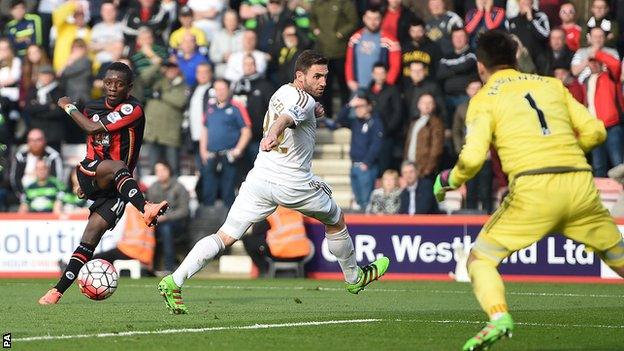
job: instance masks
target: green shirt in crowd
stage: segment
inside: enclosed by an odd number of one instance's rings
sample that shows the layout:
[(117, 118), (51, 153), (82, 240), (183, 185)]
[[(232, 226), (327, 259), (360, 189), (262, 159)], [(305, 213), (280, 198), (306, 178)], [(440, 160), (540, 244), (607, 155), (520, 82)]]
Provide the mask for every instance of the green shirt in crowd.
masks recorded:
[(54, 177), (49, 177), (43, 185), (36, 181), (28, 186), (25, 190), (23, 196), (23, 202), (27, 204), (30, 212), (52, 212), (54, 208), (54, 204), (57, 200), (61, 200), (65, 194), (65, 188), (64, 184)]

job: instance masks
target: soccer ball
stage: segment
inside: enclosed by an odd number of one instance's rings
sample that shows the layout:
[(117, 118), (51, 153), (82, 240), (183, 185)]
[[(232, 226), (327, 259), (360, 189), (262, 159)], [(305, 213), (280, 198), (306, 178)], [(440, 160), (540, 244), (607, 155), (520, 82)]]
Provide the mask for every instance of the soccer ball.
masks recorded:
[(111, 296), (117, 288), (118, 280), (118, 273), (111, 263), (102, 259), (95, 259), (86, 263), (79, 272), (78, 277), (78, 283), (81, 293), (93, 300), (102, 300)]

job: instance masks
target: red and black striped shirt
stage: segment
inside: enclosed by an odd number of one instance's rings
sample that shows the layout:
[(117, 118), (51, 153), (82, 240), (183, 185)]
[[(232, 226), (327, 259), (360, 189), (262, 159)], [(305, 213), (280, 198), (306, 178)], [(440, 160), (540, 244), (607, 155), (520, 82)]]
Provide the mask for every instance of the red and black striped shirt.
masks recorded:
[(143, 138), (145, 123), (145, 119), (143, 108), (138, 100), (131, 96), (113, 108), (105, 101), (105, 97), (89, 102), (85, 109), (85, 115), (93, 121), (101, 123), (107, 131), (87, 136), (87, 154), (86, 158), (93, 160), (120, 160), (125, 162), (131, 173), (136, 166)]

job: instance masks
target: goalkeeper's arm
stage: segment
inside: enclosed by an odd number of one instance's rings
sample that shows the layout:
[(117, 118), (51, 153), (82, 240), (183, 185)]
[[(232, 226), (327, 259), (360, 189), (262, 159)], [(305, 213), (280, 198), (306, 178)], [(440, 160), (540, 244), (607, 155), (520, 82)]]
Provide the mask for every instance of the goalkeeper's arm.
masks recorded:
[(478, 103), (470, 103), (466, 120), (467, 126), (466, 141), (458, 158), (458, 161), (452, 170), (445, 170), (438, 175), (434, 184), (434, 195), (438, 201), (444, 200), (444, 196), (446, 191), (459, 188), (461, 185), (476, 175), (481, 168), (487, 157), (491, 142), (493, 129), (491, 115), (486, 111), (479, 108)]

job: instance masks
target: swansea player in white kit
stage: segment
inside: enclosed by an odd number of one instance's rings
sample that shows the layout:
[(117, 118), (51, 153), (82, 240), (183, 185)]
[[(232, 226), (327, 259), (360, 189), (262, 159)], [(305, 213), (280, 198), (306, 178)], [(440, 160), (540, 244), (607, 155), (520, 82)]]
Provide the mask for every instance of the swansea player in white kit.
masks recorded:
[(187, 309), (182, 300), (181, 288), (185, 281), (196, 273), (228, 246), (239, 240), (251, 225), (264, 219), (272, 213), (278, 205), (296, 210), (325, 224), (329, 251), (336, 257), (344, 275), (347, 291), (356, 294), (371, 282), (380, 278), (388, 269), (389, 259), (383, 257), (362, 268), (357, 266), (353, 243), (346, 226), (342, 212), (333, 199), (328, 185), (311, 173), (311, 164), (315, 143), (316, 119), (324, 114), (322, 106), (313, 99), (320, 97), (325, 89), (328, 71), (326, 58), (311, 50), (305, 50), (298, 58), (295, 65), (295, 77), (292, 83), (284, 85), (273, 94), (264, 121), (264, 137), (259, 145), (261, 151), (241, 188), (224, 224), (217, 232), (198, 241), (175, 272), (163, 278), (158, 286), (168, 308), (175, 314), (187, 313)]

